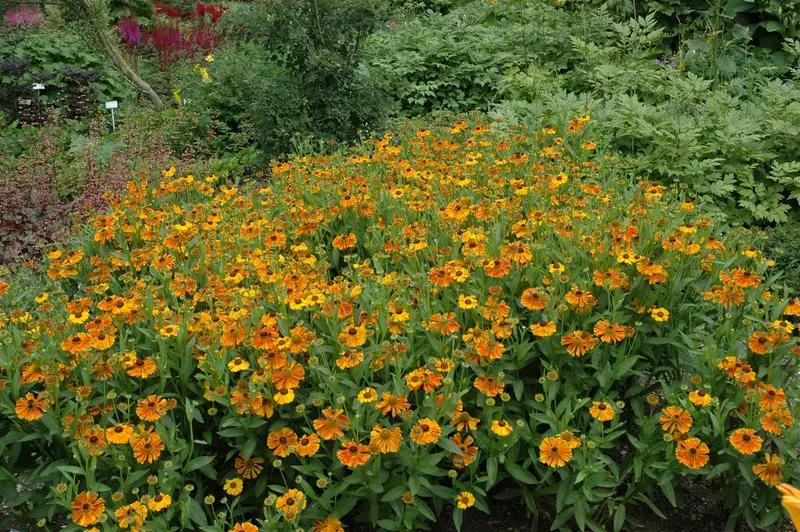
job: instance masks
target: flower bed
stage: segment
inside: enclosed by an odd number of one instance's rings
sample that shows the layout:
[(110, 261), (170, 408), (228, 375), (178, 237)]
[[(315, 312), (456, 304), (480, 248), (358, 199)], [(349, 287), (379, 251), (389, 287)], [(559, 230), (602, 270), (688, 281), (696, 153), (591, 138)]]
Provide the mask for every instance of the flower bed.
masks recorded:
[(402, 131), (333, 157), (299, 158), (273, 167), (273, 182), (258, 190), (216, 185), (214, 177), (170, 176), (159, 186), (131, 182), (128, 193), (85, 228), (81, 242), (48, 254), (49, 291), (26, 299), (6, 283), (0, 400), (4, 489), (20, 474), (32, 484), (21, 500), (35, 519), (66, 511), (74, 523), (71, 528), (166, 530), (171, 525), (210, 531), (341, 530), (340, 521), (363, 520), (388, 531), (425, 526), (450, 506), (457, 528), (471, 507), (488, 512), (491, 488), (499, 486), (558, 528), (622, 529), (632, 504), (651, 506), (659, 491), (674, 505), (681, 501), (680, 476), (699, 474), (748, 525), (767, 527), (781, 517), (776, 483), (798, 479), (796, 408), (798, 351), (793, 333), (800, 303), (779, 295), (765, 260), (741, 232), (723, 233), (681, 189), (623, 179), (630, 167), (598, 154), (583, 132), (588, 117), (577, 117), (562, 129), (500, 133), (487, 124), (461, 122), (440, 131)]

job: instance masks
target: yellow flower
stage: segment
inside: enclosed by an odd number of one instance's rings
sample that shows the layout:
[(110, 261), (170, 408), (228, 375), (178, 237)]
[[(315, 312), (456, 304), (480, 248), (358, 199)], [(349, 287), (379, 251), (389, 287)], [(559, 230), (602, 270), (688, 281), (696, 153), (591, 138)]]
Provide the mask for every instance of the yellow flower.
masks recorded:
[(800, 490), (788, 484), (783, 484), (777, 485), (777, 489), (783, 494), (782, 499), (782, 504), (790, 516), (796, 529), (800, 531)]
[(208, 54), (210, 55), (205, 56), (204, 60), (207, 62), (214, 62), (215, 59), (214, 58), (213, 54)]
[(475, 497), (471, 492), (467, 491), (462, 491), (456, 498), (458, 508), (464, 510), (465, 510), (473, 506), (475, 502)]
[(225, 482), (223, 487), (224, 491), (230, 495), (234, 496), (238, 496), (243, 490), (243, 481), (240, 477), (235, 477), (230, 479)]
[(651, 311), (651, 316), (655, 321), (660, 322), (666, 322), (669, 318), (669, 311), (663, 308), (653, 308)]
[(513, 428), (511, 424), (503, 420), (495, 420), (492, 422), (491, 431), (497, 435), (503, 437), (507, 436), (513, 432)]
[(250, 366), (249, 362), (241, 358), (238, 357), (230, 361), (229, 361), (227, 365), (229, 370), (233, 373), (247, 370)]
[(468, 294), (460, 294), (458, 298), (458, 304), (459, 308), (466, 310), (473, 309), (477, 307), (478, 303), (477, 299), (473, 296)]
[(167, 508), (171, 505), (172, 500), (170, 495), (162, 493), (159, 493), (148, 501), (147, 506), (151, 511), (156, 512), (163, 510)]
[(375, 389), (370, 387), (367, 387), (359, 392), (357, 396), (358, 402), (364, 404), (373, 402), (377, 400), (377, 393)]

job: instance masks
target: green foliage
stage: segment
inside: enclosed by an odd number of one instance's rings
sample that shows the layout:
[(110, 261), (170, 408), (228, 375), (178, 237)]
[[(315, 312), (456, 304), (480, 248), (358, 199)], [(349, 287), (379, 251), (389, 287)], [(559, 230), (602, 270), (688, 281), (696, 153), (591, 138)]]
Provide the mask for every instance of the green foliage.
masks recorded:
[[(547, 2), (534, 2), (522, 7), (518, 3), (474, 4), (445, 16), (429, 15), (377, 33), (368, 42), (368, 64), (373, 76), (381, 78), (396, 100), (395, 113), (416, 115), (439, 110), (463, 111), (483, 107), (510, 126), (524, 122), (539, 127), (555, 121), (565, 126), (573, 116), (591, 113), (590, 133), (603, 148), (636, 160), (638, 171), (662, 182), (685, 184), (733, 221), (766, 224), (794, 219), (800, 188), (796, 150), (800, 123), (799, 90), (775, 77), (796, 71), (776, 66), (763, 52), (750, 47), (744, 37), (717, 45), (689, 40), (675, 53), (668, 47), (669, 36), (653, 14), (618, 22), (604, 9), (561, 9)], [(794, 40), (786, 42), (784, 54), (789, 64), (796, 62), (800, 49)]]
[(660, 103), (649, 103), (636, 94), (622, 93), (598, 100), (589, 94), (573, 94), (555, 91), (540, 97), (540, 103), (510, 102), (498, 105), (492, 115), (513, 124), (522, 121), (539, 125), (558, 116), (563, 121), (588, 109), (593, 119), (589, 127), (592, 136), (603, 146), (636, 161), (637, 171), (664, 182), (676, 182), (690, 185), (712, 209), (720, 210), (739, 222), (781, 222), (798, 217), (792, 206), (800, 196), (800, 164), (796, 159), (800, 114), (797, 102), (800, 91), (776, 81), (754, 87), (749, 100), (733, 97), (727, 89), (709, 90), (710, 82), (691, 75), (683, 77), (674, 74), (667, 77), (669, 97)]
[(786, 224), (768, 229), (763, 233), (761, 246), (768, 257), (775, 261), (775, 269), (782, 273), (781, 281), (785, 283), (791, 292), (800, 287), (800, 224), (794, 223)]
[(567, 72), (575, 56), (569, 48), (568, 35), (578, 30), (599, 40), (603, 37), (594, 30), (609, 25), (611, 21), (605, 12), (581, 12), (576, 15), (545, 2), (537, 2), (521, 9), (509, 2), (490, 5), (477, 2), (444, 16), (429, 14), (375, 34), (367, 43), (367, 63), (374, 75), (382, 77), (402, 110), (416, 114), (438, 110), (464, 111), (482, 107), (503, 97), (498, 92), (499, 86), (518, 73), (540, 68), (557, 73)]
[(132, 15), (136, 17), (144, 18), (148, 18), (152, 16), (154, 11), (153, 0), (109, 0), (109, 14), (113, 20)]
[(99, 101), (121, 98), (131, 94), (132, 88), (123, 82), (118, 72), (79, 35), (64, 28), (50, 31), (44, 30), (39, 31), (9, 32), (0, 35), (0, 55), (5, 61), (16, 60), (25, 62), (24, 72), (6, 69), (0, 70), (0, 87), (5, 89), (19, 85), (28, 87), (34, 82), (45, 81), (48, 88), (41, 95), (41, 102), (51, 102), (63, 97), (58, 89), (74, 89), (77, 82), (69, 75), (72, 69), (99, 73), (99, 76), (91, 76), (87, 85)]
[(382, 93), (360, 64), (362, 42), (375, 26), (382, 12), (376, 3), (363, 0), (336, 1), (320, 0), (299, 4), (286, 0), (275, 2), (235, 6), (220, 21), (228, 35), (236, 40), (233, 46), (216, 54), (214, 62), (207, 66), (212, 83), (203, 83), (197, 75), (183, 77), (188, 80), (183, 93), (197, 109), (208, 113), (232, 132), (251, 136), (260, 150), (270, 157), (288, 152), (296, 136), (312, 136), (325, 140), (348, 141), (359, 137), (359, 131), (373, 131), (383, 126), (386, 104)]
[(800, 11), (795, 0), (718, 0), (711, 2), (704, 0), (645, 0), (642, 7), (650, 13), (658, 15), (671, 31), (684, 32), (688, 29), (697, 29), (712, 23), (715, 32), (738, 32), (743, 28), (758, 39), (763, 45), (776, 45), (775, 33), (782, 38), (794, 38), (799, 36), (798, 29), (800, 25)]
[(422, 12), (427, 11), (444, 13), (457, 6), (466, 3), (464, 0), (390, 0), (391, 6), (399, 9), (406, 13)]

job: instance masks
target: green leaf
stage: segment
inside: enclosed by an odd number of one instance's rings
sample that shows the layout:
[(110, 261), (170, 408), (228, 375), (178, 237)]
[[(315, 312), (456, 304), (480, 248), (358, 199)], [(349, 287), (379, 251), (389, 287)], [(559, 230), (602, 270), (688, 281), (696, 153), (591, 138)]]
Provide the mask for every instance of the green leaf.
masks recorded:
[(63, 473), (68, 476), (71, 474), (84, 475), (84, 470), (76, 466), (66, 465), (59, 465), (55, 467)]
[(673, 507), (677, 507), (677, 504), (673, 486), (672, 483), (672, 477), (670, 476), (664, 478), (659, 484), (664, 494), (669, 501), (673, 506)]
[(407, 490), (407, 487), (404, 485), (399, 485), (389, 490), (385, 493), (381, 499), (382, 502), (388, 502), (399, 499)]
[(245, 459), (250, 459), (252, 456), (258, 441), (256, 438), (250, 438), (245, 444), (243, 450), (243, 454)]
[(208, 524), (207, 518), (205, 514), (201, 505), (195, 500), (190, 498), (187, 502), (189, 517), (192, 521), (198, 525), (203, 526), (207, 526)]
[(492, 456), (487, 459), (486, 465), (487, 475), (487, 489), (492, 487), (495, 483), (497, 478), (498, 468), (498, 461), (497, 457)]
[(397, 530), (401, 527), (397, 522), (387, 519), (377, 520), (377, 524), (381, 529), (392, 530)]
[(538, 481), (536, 477), (528, 471), (513, 462), (507, 461), (504, 465), (505, 469), (512, 477), (521, 482), (526, 484), (533, 485), (538, 484)]
[(779, 22), (772, 20), (768, 21), (762, 21), (759, 25), (763, 27), (769, 32), (775, 32), (779, 33), (783, 31), (784, 27)]
[(205, 466), (210, 464), (215, 458), (215, 456), (200, 456), (202, 457), (197, 457), (189, 461), (185, 468), (184, 467), (184, 472), (187, 473), (201, 468)]
[(622, 530), (623, 525), (624, 527), (626, 512), (626, 508), (624, 504), (620, 504), (617, 508), (615, 512), (613, 526), (615, 532)]
[(414, 506), (418, 509), (423, 516), (432, 521), (436, 521), (436, 516), (428, 505), (420, 498), (416, 498), (414, 502)]
[(463, 518), (463, 512), (459, 507), (454, 507), (453, 514), (452, 514), (454, 525), (457, 531), (460, 532), (462, 526)]
[(449, 439), (445, 437), (441, 437), (438, 441), (437, 444), (444, 449), (459, 456), (463, 456), (464, 455), (460, 448), (454, 443)]

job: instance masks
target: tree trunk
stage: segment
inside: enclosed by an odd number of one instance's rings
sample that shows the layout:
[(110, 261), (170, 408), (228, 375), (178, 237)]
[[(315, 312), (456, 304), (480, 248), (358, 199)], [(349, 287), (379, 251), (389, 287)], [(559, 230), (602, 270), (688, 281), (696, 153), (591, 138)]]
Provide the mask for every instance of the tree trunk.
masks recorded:
[(90, 26), (96, 37), (102, 50), (118, 71), (138, 90), (147, 96), (159, 111), (166, 108), (158, 95), (148, 83), (144, 80), (130, 67), (109, 35), (106, 20), (97, 20), (105, 17), (94, 16), (84, 0), (61, 0), (66, 7), (71, 10), (76, 20), (82, 21)]
[(148, 83), (141, 78), (128, 64), (122, 55), (106, 33), (106, 29), (96, 24), (91, 24), (94, 28), (103, 49), (118, 71), (152, 102), (159, 111), (163, 110), (165, 107), (159, 96)]

